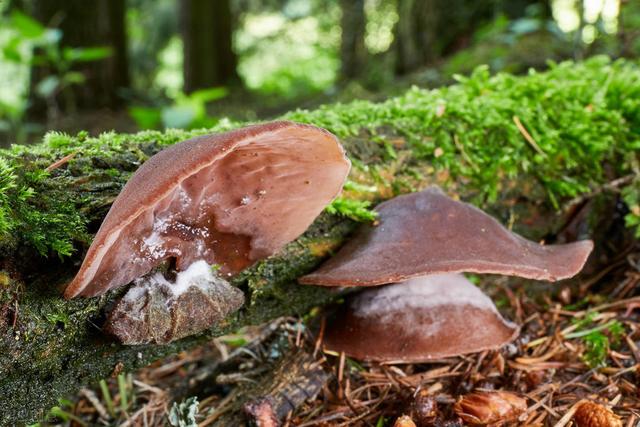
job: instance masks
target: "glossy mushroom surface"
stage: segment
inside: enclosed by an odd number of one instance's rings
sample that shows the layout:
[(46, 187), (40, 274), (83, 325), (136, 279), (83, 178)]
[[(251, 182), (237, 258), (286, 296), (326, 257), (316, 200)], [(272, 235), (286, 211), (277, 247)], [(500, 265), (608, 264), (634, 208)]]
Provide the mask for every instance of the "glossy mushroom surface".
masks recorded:
[(491, 300), (461, 274), (440, 274), (414, 278), (401, 283), (367, 289), (349, 298), (333, 317), (329, 318), (325, 329), (324, 344), (327, 350), (343, 352), (354, 358), (373, 361), (418, 363), (441, 358), (498, 348), (514, 339), (519, 332), (516, 325), (503, 319)]
[(175, 258), (177, 271), (184, 270), (199, 259), (220, 266), (221, 274), (233, 274), (274, 253), (303, 233), (320, 212), (340, 191), (350, 168), (350, 163), (336, 137), (317, 127), (289, 122), (273, 122), (215, 135), (202, 136), (168, 147), (145, 162), (131, 178), (116, 199), (95, 237), (79, 271), (65, 291), (65, 297), (100, 295), (110, 289), (126, 284), (150, 271), (166, 259)]
[(511, 232), (490, 216), (473, 206), (449, 198), (436, 186), (426, 190), (397, 197), (381, 204), (376, 209), (379, 214), (378, 226), (364, 225), (350, 241), (316, 271), (299, 279), (299, 283), (329, 286), (371, 286), (398, 282), (414, 277), (430, 274), (463, 272), (503, 274), (541, 280), (555, 281), (573, 276), (581, 270), (594, 246), (591, 240), (559, 245), (539, 245)]

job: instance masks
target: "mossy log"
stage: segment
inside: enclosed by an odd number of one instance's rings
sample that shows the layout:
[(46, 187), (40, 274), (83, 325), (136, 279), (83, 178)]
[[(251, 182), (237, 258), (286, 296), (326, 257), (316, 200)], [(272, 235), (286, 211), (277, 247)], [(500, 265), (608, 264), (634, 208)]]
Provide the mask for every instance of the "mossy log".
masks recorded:
[[(213, 129), (193, 131), (142, 132), (134, 135), (105, 134), (100, 136), (48, 134), (40, 145), (7, 149), (0, 158), (0, 425), (14, 425), (39, 419), (57, 399), (73, 393), (79, 386), (111, 375), (114, 371), (138, 369), (155, 359), (248, 324), (255, 324), (283, 315), (300, 314), (334, 299), (338, 294), (328, 289), (297, 285), (296, 278), (311, 270), (342, 244), (360, 221), (368, 218), (367, 204), (436, 184), (456, 196), (480, 206), (527, 237), (537, 239), (557, 236), (576, 210), (563, 208), (572, 200), (597, 192), (613, 180), (625, 177), (627, 200), (632, 200), (639, 186), (629, 185), (637, 172), (640, 126), (640, 71), (637, 64), (598, 58), (585, 63), (555, 65), (550, 71), (519, 77), (503, 74), (491, 78), (483, 67), (454, 86), (433, 91), (413, 89), (402, 96), (379, 104), (358, 102), (290, 113), (284, 118), (323, 126), (340, 137), (354, 165), (344, 193), (300, 238), (286, 247), (280, 254), (255, 265), (232, 281), (246, 294), (246, 306), (206, 333), (163, 346), (122, 346), (101, 332), (104, 315), (124, 289), (116, 290), (97, 298), (65, 301), (60, 294), (65, 284), (73, 277), (96, 229), (124, 183), (143, 161), (169, 144), (200, 134), (223, 131), (243, 124), (223, 121)], [(589, 228), (579, 230), (583, 238)]]

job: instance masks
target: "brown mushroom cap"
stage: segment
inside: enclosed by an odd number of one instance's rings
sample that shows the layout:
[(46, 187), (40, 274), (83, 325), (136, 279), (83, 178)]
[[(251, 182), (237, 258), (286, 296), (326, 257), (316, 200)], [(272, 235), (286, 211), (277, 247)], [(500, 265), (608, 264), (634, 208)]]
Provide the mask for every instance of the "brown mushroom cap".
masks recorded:
[(340, 191), (350, 168), (350, 163), (336, 137), (317, 127), (289, 122), (271, 122), (216, 135), (202, 136), (171, 146), (152, 157), (136, 171), (112, 205), (91, 246), (78, 273), (65, 292), (65, 298), (99, 295), (145, 274), (166, 259), (175, 258), (177, 270), (183, 270), (197, 260), (204, 259), (210, 264), (220, 264), (222, 273), (236, 273), (256, 261), (272, 254), (304, 232), (321, 211)]
[(568, 244), (544, 246), (527, 240), (509, 231), (493, 218), (473, 206), (448, 198), (438, 187), (432, 187), (424, 191), (400, 196), (383, 203), (376, 208), (379, 214), (379, 224), (375, 226), (365, 225), (358, 232), (337, 254), (328, 260), (316, 271), (299, 279), (299, 283), (329, 286), (370, 286), (398, 282), (410, 278), (429, 274), (463, 272), (503, 274), (541, 280), (555, 281), (573, 276), (580, 271), (593, 247), (592, 241), (582, 241)]
[(368, 289), (350, 298), (328, 322), (325, 330), (324, 343), (326, 349), (345, 353), (354, 358), (373, 361), (419, 363), (435, 359), (498, 348), (516, 338), (518, 333), (517, 325), (503, 319), (490, 299), (461, 274), (440, 274), (414, 278), (402, 283)]

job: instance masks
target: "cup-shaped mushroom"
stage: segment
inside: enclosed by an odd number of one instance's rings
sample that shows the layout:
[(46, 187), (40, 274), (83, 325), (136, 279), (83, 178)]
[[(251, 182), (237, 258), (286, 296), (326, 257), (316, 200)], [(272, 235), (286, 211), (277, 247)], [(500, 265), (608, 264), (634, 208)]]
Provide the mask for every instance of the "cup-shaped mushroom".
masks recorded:
[(518, 329), (516, 325), (503, 319), (490, 299), (461, 274), (439, 274), (417, 277), (401, 283), (367, 289), (349, 298), (327, 322), (324, 338), (324, 345), (327, 350), (344, 353), (354, 358), (373, 361), (418, 363), (436, 359), (499, 348), (517, 337)]
[(593, 244), (590, 240), (558, 245), (542, 245), (528, 240), (508, 230), (493, 218), (475, 207), (449, 198), (436, 186), (422, 191), (397, 197), (379, 205), (376, 209), (379, 214), (377, 226), (363, 225), (354, 237), (316, 271), (299, 279), (300, 283), (330, 286), (370, 286), (398, 282), (410, 278), (430, 274), (464, 272), (510, 275), (533, 279), (553, 281), (568, 278), (579, 273), (593, 248)]
[(256, 261), (275, 253), (284, 245), (302, 234), (320, 212), (340, 191), (350, 168), (350, 163), (336, 137), (317, 127), (289, 122), (271, 122), (216, 135), (202, 136), (168, 147), (145, 162), (130, 179), (114, 202), (88, 251), (80, 270), (65, 291), (65, 297), (94, 296), (125, 284), (147, 273), (165, 260), (175, 258), (178, 272), (199, 260), (219, 265), (221, 274), (236, 273)]

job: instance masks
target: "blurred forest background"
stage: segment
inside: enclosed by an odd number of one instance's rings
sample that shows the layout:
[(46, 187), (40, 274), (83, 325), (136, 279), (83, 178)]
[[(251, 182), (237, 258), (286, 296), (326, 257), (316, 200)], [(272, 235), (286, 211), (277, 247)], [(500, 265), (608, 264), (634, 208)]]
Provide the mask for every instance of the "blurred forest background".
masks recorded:
[(148, 129), (209, 127), (224, 117), (241, 120), (269, 119), (289, 109), (357, 98), (381, 99), (402, 91), (412, 85), (431, 87), (447, 84), (481, 64), (486, 64), (494, 71), (526, 72), (530, 68), (545, 68), (548, 62), (605, 54), (614, 57), (637, 57), (640, 53), (640, 0), (92, 0), (0, 0), (0, 145), (35, 142), (45, 131), (54, 129), (72, 133)]

